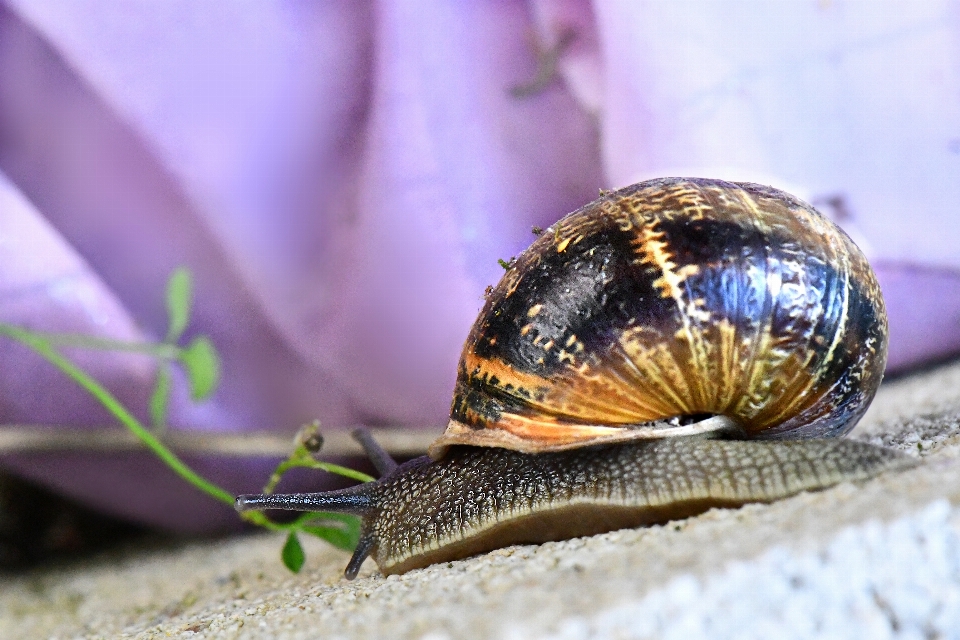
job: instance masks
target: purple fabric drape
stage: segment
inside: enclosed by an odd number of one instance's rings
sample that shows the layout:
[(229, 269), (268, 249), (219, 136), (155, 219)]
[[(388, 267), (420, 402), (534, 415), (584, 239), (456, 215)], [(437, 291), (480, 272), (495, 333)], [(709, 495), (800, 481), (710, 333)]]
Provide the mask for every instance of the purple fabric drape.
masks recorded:
[[(359, 423), (443, 427), (461, 345), (488, 286), (503, 272), (499, 264), (529, 244), (531, 226), (545, 226), (609, 188), (660, 175), (698, 175), (759, 181), (794, 192), (833, 217), (864, 247), (877, 267), (891, 318), (890, 370), (898, 371), (960, 352), (960, 28), (958, 2), (696, 2), (480, 1), (249, 3), (212, 7), (191, 2), (62, 4), (13, 0), (0, 4), (0, 320), (51, 331), (80, 332), (125, 339), (154, 338), (165, 334), (164, 281), (182, 263), (195, 273), (197, 296), (191, 332), (209, 334), (224, 356), (224, 383), (211, 402), (194, 407), (179, 380), (171, 415), (172, 428), (198, 431), (272, 429), (292, 433), (300, 422), (318, 417), (331, 428)], [(5, 456), (0, 465), (112, 512), (175, 530), (212, 531), (229, 527), (236, 520), (145, 456), (64, 454)], [(104, 411), (50, 367), (8, 341), (0, 341), (0, 422), (87, 426), (109, 423)], [(153, 381), (152, 363), (138, 356), (80, 353), (78, 361), (134, 407), (144, 407)], [(197, 459), (199, 469), (237, 492), (261, 486), (272, 462)]]

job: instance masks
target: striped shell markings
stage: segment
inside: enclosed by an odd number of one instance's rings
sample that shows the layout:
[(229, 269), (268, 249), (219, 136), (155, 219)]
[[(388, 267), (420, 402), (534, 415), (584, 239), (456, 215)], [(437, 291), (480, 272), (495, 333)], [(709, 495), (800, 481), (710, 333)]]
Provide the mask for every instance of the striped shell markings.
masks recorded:
[(881, 380), (886, 358), (887, 323), (879, 285), (864, 256), (846, 234), (804, 202), (769, 186), (704, 179), (663, 178), (636, 184), (608, 194), (570, 214), (545, 231), (517, 260), (490, 294), (463, 347), (448, 429), (430, 449), (436, 459), (452, 444), (501, 447), (532, 453), (652, 437), (644, 423), (683, 416), (726, 415), (741, 424), (747, 438), (801, 438), (839, 436), (849, 431), (864, 413)]

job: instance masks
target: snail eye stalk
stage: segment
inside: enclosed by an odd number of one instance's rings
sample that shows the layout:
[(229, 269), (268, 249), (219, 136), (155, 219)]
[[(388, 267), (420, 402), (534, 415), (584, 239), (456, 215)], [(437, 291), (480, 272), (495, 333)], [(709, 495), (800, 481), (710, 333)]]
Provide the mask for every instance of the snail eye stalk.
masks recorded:
[(255, 494), (241, 495), (236, 498), (235, 507), (238, 512), (270, 509), (300, 511), (322, 511), (352, 514), (362, 516), (368, 513), (373, 507), (372, 492), (366, 487), (370, 485), (358, 485), (358, 486), (340, 490), (326, 492), (295, 494)]

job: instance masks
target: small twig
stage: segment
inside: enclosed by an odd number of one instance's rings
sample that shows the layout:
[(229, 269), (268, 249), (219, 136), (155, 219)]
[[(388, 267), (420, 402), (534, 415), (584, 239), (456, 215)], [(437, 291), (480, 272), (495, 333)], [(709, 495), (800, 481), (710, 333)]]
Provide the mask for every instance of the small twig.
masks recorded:
[[(101, 453), (143, 450), (141, 442), (128, 431), (117, 427), (71, 427), (56, 425), (33, 425), (8, 424), (0, 426), (0, 454), (55, 452), (82, 452)], [(169, 448), (185, 454), (206, 454), (225, 457), (248, 457), (283, 458), (290, 454), (292, 437), (272, 432), (222, 433), (200, 433), (169, 430), (159, 438)], [(422, 455), (441, 429), (434, 427), (427, 429), (408, 430), (390, 429), (371, 429), (372, 434), (393, 456), (404, 457)], [(365, 453), (362, 447), (350, 437), (350, 428), (324, 431), (324, 454), (333, 457), (361, 456)]]

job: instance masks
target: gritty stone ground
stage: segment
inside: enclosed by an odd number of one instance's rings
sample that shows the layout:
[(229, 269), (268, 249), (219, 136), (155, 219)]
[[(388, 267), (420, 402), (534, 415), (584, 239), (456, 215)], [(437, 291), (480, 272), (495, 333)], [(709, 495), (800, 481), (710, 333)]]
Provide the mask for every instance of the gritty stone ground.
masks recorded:
[(886, 384), (853, 437), (903, 450), (924, 460), (922, 466), (857, 485), (847, 483), (823, 492), (803, 494), (777, 503), (710, 512), (685, 521), (537, 546), (514, 547), (385, 579), (369, 561), (353, 583), (340, 578), (349, 555), (307, 540), (308, 563), (300, 575), (292, 575), (279, 563), (280, 535), (263, 535), (166, 547), (141, 545), (67, 567), (46, 569), (9, 579), (0, 586), (0, 638), (430, 638), (596, 638), (783, 637), (960, 638), (960, 363)]

